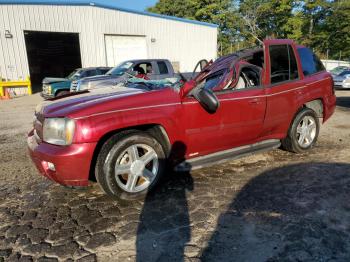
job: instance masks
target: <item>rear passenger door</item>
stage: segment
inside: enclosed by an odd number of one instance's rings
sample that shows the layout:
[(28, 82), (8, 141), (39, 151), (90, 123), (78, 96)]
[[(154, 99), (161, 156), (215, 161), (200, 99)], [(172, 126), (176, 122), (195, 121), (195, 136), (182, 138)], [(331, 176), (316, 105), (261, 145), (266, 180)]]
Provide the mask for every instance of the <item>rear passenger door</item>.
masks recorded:
[(269, 40), (268, 42), (264, 41), (265, 61), (265, 75), (264, 79), (267, 101), (266, 113), (262, 137), (263, 136), (284, 137), (295, 114), (299, 104), (298, 100), (302, 100), (303, 92), (303, 84), (300, 80), (301, 71), (296, 58), (296, 51), (292, 41), (288, 40)]

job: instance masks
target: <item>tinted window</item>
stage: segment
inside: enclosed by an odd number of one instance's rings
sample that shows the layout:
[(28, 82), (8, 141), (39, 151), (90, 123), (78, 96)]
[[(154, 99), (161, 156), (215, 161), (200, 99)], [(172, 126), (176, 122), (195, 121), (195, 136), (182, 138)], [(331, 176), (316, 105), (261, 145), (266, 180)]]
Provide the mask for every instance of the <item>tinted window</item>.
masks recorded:
[(225, 71), (222, 71), (215, 73), (209, 76), (205, 79), (204, 87), (202, 88), (206, 89), (210, 89), (210, 90), (216, 87), (219, 83), (223, 76), (224, 72)]
[(269, 49), (270, 51), (271, 74), (271, 84), (291, 80), (298, 79), (298, 70), (295, 56), (292, 48), (288, 45), (271, 45)]
[(106, 74), (109, 70), (110, 69), (100, 69), (100, 74)]
[(96, 70), (86, 70), (84, 73), (84, 77), (95, 76), (96, 74)]
[(165, 62), (161, 61), (159, 62), (157, 62), (159, 69), (160, 74), (168, 74), (168, 69)]
[(305, 76), (309, 75), (325, 70), (325, 69), (322, 63), (319, 59), (310, 49), (306, 48), (298, 48), (298, 52), (301, 60), (302, 68), (303, 72)]

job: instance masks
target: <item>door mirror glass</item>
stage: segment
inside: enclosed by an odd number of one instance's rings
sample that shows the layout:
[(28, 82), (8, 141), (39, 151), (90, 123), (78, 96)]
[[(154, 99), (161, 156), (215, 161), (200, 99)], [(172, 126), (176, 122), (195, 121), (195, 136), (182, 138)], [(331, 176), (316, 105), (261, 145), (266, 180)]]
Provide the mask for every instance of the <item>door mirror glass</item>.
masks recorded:
[(192, 93), (195, 98), (208, 113), (212, 114), (216, 112), (219, 106), (219, 101), (213, 92), (210, 90), (204, 89), (202, 88), (197, 91)]

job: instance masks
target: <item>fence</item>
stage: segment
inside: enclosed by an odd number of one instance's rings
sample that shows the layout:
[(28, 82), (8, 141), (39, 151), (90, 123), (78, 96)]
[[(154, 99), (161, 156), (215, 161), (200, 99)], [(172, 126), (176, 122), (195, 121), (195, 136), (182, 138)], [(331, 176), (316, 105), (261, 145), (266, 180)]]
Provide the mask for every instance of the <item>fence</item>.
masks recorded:
[(21, 96), (27, 95), (31, 95), (32, 91), (31, 82), (29, 77), (27, 77), (26, 80), (22, 81), (2, 81), (0, 78), (0, 98), (3, 99), (8, 99)]
[(328, 71), (338, 66), (346, 66), (350, 67), (350, 62), (343, 61), (337, 60), (321, 60), (324, 65)]

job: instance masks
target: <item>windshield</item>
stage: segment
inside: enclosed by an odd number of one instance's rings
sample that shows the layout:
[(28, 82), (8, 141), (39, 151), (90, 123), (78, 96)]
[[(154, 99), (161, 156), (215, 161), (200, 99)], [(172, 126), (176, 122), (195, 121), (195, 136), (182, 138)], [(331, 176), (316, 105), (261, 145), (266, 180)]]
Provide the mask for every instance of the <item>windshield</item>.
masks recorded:
[(78, 79), (80, 77), (82, 69), (76, 69), (70, 74), (69, 74), (67, 78), (70, 79)]
[(340, 73), (346, 69), (346, 67), (339, 66), (341, 67), (337, 67), (331, 70), (330, 69), (330, 73), (335, 74), (336, 75)]
[(108, 75), (114, 75), (119, 76), (123, 75), (126, 71), (132, 67), (133, 63), (131, 62), (124, 62), (118, 65), (118, 66), (113, 68), (106, 73)]

